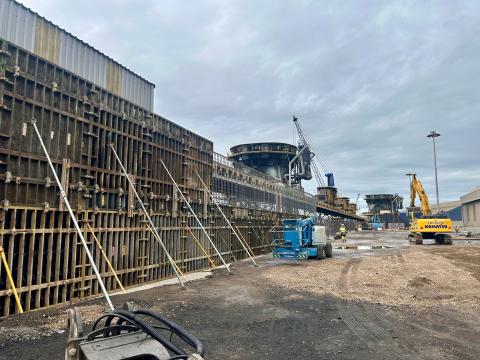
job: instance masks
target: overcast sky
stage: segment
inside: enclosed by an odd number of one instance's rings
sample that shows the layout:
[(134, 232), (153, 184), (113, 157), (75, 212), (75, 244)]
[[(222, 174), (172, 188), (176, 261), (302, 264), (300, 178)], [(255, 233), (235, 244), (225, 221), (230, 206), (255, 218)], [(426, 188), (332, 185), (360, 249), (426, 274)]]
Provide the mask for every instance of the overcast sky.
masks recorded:
[[(212, 140), (216, 151), (225, 154), (231, 146), (239, 143), (263, 141), (293, 142), (292, 114), (296, 115), (335, 175), (337, 186), (342, 194), (355, 198), (357, 193), (398, 193), (408, 196), (408, 172), (416, 172), (434, 201), (434, 185), (432, 143), (425, 135), (433, 128), (443, 135), (438, 139), (438, 155), (440, 200), (454, 200), (480, 184), (480, 1), (273, 1), (243, 0), (207, 1), (29, 0), (22, 3), (156, 84), (155, 112)], [(312, 181), (304, 186), (312, 193), (315, 185)]]

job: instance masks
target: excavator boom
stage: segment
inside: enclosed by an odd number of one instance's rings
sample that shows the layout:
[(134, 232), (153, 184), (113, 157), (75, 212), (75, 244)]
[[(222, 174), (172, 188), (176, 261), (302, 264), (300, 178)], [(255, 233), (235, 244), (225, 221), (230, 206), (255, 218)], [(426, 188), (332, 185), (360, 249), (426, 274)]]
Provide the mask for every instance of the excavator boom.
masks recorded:
[(431, 209), (428, 196), (425, 191), (422, 184), (415, 174), (413, 174), (410, 192), (410, 200), (411, 198), (410, 206), (413, 212), (415, 205), (415, 200), (417, 194), (421, 204), (421, 211), (424, 216), (431, 214)]

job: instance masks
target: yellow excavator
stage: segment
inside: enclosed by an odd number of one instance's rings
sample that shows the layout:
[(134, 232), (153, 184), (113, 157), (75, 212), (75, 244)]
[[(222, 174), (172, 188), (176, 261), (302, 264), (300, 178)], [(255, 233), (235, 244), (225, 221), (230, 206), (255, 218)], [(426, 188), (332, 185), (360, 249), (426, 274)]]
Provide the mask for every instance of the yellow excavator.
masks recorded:
[[(410, 195), (410, 201), (411, 223), (410, 228), (409, 241), (416, 244), (423, 244), (423, 239), (434, 239), (436, 243), (450, 245), (452, 244), (452, 238), (450, 234), (452, 231), (452, 220), (443, 214), (438, 214), (432, 215), (432, 213), (428, 197), (421, 183), (415, 174), (411, 174)], [(415, 208), (415, 201), (417, 194), (421, 204), (421, 210), (422, 216), (419, 218), (415, 218), (414, 212)]]

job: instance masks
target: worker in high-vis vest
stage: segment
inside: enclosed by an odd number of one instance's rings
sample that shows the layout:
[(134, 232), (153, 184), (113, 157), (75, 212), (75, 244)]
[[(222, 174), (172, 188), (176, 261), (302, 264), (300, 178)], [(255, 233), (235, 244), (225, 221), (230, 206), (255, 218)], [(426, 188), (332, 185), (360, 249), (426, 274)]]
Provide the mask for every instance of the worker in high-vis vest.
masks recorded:
[(345, 242), (346, 242), (347, 229), (346, 228), (344, 224), (341, 224), (340, 228), (339, 229), (340, 236), (342, 241)]

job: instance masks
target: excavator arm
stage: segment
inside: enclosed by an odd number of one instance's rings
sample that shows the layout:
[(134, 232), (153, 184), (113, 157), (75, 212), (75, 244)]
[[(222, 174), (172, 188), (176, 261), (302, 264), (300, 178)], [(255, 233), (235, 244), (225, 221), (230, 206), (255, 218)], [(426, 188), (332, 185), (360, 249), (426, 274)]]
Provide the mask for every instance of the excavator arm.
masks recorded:
[(418, 179), (415, 174), (413, 174), (411, 183), (410, 196), (410, 207), (414, 210), (415, 204), (416, 195), (418, 195), (421, 205), (421, 210), (423, 215), (431, 215), (431, 208), (430, 208), (428, 196), (425, 191), (422, 184)]

